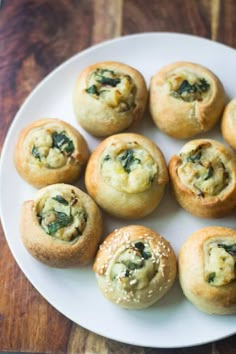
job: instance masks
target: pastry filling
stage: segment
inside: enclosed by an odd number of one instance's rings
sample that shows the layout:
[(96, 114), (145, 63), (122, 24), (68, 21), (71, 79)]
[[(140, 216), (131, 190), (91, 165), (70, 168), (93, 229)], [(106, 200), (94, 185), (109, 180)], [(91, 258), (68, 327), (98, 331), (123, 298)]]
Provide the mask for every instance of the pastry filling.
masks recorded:
[(72, 155), (75, 149), (73, 141), (70, 139), (65, 131), (57, 131), (52, 128), (41, 127), (31, 132), (30, 140), (31, 139), (30, 147), (33, 163), (35, 163), (40, 167), (45, 167), (51, 169), (59, 168), (64, 166)]
[(127, 291), (140, 290), (148, 286), (151, 281), (158, 271), (159, 264), (159, 260), (155, 258), (154, 254), (153, 254), (149, 243), (145, 242), (137, 241), (132, 243), (125, 246), (122, 250), (118, 250), (114, 256), (111, 263), (110, 263), (107, 271), (109, 275), (110, 279), (114, 287)]
[(75, 193), (72, 188), (71, 193), (54, 192), (50, 195), (47, 195), (47, 197), (41, 198), (37, 205), (37, 215), (39, 223), (43, 230), (49, 235), (54, 237), (59, 240), (70, 242), (81, 236), (86, 226), (87, 218), (87, 214), (80, 201), (77, 197)]
[(97, 68), (90, 76), (88, 82), (88, 87), (85, 91), (89, 94), (94, 98), (104, 103), (115, 110), (116, 112), (121, 113), (126, 112), (132, 110), (135, 106), (135, 99), (136, 87), (131, 77), (122, 73), (111, 70), (105, 69), (101, 69)]
[(168, 79), (170, 94), (174, 98), (182, 100), (186, 102), (201, 101), (205, 99), (208, 94), (210, 89), (210, 85), (206, 79), (202, 77), (200, 77), (195, 74), (191, 72), (176, 72), (171, 75)]
[(158, 172), (158, 168), (157, 164), (146, 150), (136, 142), (130, 142), (124, 147), (118, 145), (109, 147), (109, 150), (105, 151), (102, 158), (101, 171), (103, 177), (106, 183), (118, 190), (129, 193), (137, 193), (142, 192), (150, 188), (152, 184), (157, 177)]
[(189, 188), (193, 193), (200, 197), (210, 197), (215, 196), (221, 193), (228, 185), (230, 180), (230, 176), (229, 172), (222, 161), (219, 152), (215, 151), (209, 144), (205, 144), (194, 149), (189, 152), (185, 152), (180, 154), (182, 161), (181, 165), (178, 167), (177, 172), (182, 184)]
[(215, 286), (222, 286), (228, 284), (236, 279), (236, 243), (225, 241), (222, 242), (219, 238), (219, 240), (212, 241), (206, 245), (205, 254), (205, 279), (210, 285)]

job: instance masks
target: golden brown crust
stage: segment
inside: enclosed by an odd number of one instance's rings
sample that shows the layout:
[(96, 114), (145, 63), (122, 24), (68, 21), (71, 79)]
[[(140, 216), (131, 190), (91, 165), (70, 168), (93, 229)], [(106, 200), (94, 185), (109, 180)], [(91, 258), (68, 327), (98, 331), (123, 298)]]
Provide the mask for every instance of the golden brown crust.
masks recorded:
[[(40, 261), (48, 265), (55, 267), (67, 267), (75, 265), (84, 265), (91, 261), (97, 250), (98, 244), (102, 235), (102, 219), (101, 214), (97, 206), (89, 196), (74, 186), (66, 184), (57, 184), (45, 187), (37, 192), (34, 199), (24, 202), (21, 211), (21, 222), (20, 227), (23, 243), (30, 254)], [(87, 217), (85, 228), (83, 229), (82, 234), (70, 242), (63, 241), (46, 233), (39, 223), (38, 210), (41, 201), (52, 193), (65, 194), (69, 193), (73, 190), (75, 196), (82, 205), (86, 213)]]
[[(164, 67), (153, 76), (151, 80), (150, 91), (150, 111), (155, 124), (161, 130), (172, 137), (181, 139), (191, 137), (195, 135), (209, 130), (214, 126), (221, 114), (226, 101), (224, 89), (219, 79), (208, 69), (198, 64), (187, 62), (175, 62)], [(205, 79), (209, 86), (199, 99), (188, 102), (181, 98), (173, 97), (173, 90), (171, 94), (171, 87), (170, 80), (175, 80), (174, 86), (178, 79), (184, 73), (182, 83), (184, 79), (188, 80), (188, 76), (194, 81), (191, 75), (196, 75), (196, 79)]]
[(205, 279), (204, 272), (205, 263), (204, 256), (204, 245), (214, 239), (219, 237), (222, 242), (232, 242), (236, 243), (236, 231), (229, 228), (215, 226), (211, 226), (199, 230), (191, 235), (185, 242), (180, 250), (178, 263), (179, 267), (179, 277), (181, 286), (186, 297), (197, 307), (204, 312), (223, 315), (236, 313), (236, 281), (234, 280), (226, 285), (218, 286), (213, 286)]
[[(88, 163), (85, 174), (85, 182), (88, 192), (97, 203), (105, 210), (109, 213), (115, 216), (129, 219), (132, 218), (138, 218), (146, 216), (154, 210), (160, 202), (164, 192), (165, 186), (168, 182), (168, 173), (164, 157), (162, 153), (154, 143), (147, 138), (138, 134), (128, 133), (124, 133), (109, 137), (99, 144), (93, 152)], [(110, 156), (114, 155), (114, 160), (117, 155), (121, 156), (121, 153), (130, 149), (135, 151), (135, 145), (139, 151), (144, 152), (151, 162), (143, 166), (150, 167), (150, 181), (147, 169), (136, 170), (132, 173), (127, 173), (120, 163), (121, 159), (120, 156), (117, 165), (112, 165), (110, 169), (105, 171), (104, 162), (106, 156)], [(148, 176), (144, 181), (145, 172)], [(136, 161), (141, 160), (135, 158)]]
[[(74, 111), (80, 125), (86, 130), (93, 135), (102, 137), (114, 134), (122, 131), (129, 127), (132, 124), (137, 122), (142, 118), (147, 102), (147, 89), (145, 81), (141, 73), (132, 67), (120, 62), (106, 61), (108, 62), (101, 62), (91, 65), (83, 70), (77, 79), (73, 95)], [(89, 94), (85, 90), (89, 88), (88, 80), (92, 73), (98, 68), (112, 70), (115, 72), (130, 76), (135, 86), (134, 101), (135, 106), (127, 111), (121, 112), (117, 112), (112, 107)]]
[(225, 108), (222, 118), (221, 126), (222, 134), (226, 142), (235, 150), (236, 150), (236, 98), (235, 98), (228, 103)]
[[(123, 307), (131, 309), (139, 309), (147, 307), (159, 300), (172, 286), (176, 276), (176, 258), (173, 250), (168, 241), (166, 240), (156, 232), (146, 227), (138, 225), (130, 225), (114, 231), (107, 237), (100, 247), (93, 268), (96, 273), (99, 287), (103, 293), (109, 300), (118, 304)], [(149, 256), (143, 254), (142, 263), (136, 270), (131, 266), (124, 257), (125, 252), (138, 252), (138, 247), (142, 244), (145, 252), (147, 246), (149, 251)], [(115, 270), (118, 263), (118, 267), (123, 266), (123, 270), (118, 269), (118, 275)], [(135, 261), (132, 254), (130, 258), (131, 263)], [(153, 273), (150, 269), (152, 266), (155, 271)], [(126, 283), (122, 287), (122, 281)], [(144, 278), (149, 277), (148, 281)], [(137, 257), (136, 261), (141, 259)], [(121, 277), (121, 284), (119, 279)]]
[[(35, 121), (30, 124), (20, 132), (14, 151), (14, 160), (15, 166), (20, 176), (30, 184), (38, 188), (40, 188), (51, 184), (64, 182), (71, 183), (79, 178), (88, 159), (89, 153), (87, 143), (81, 134), (73, 127), (69, 124), (59, 119), (47, 118)], [(55, 149), (48, 149), (49, 145), (52, 144), (52, 140), (49, 136), (54, 132), (66, 132), (67, 137), (73, 142), (74, 148), (73, 152), (67, 156), (60, 152), (54, 156), (50, 153)], [(37, 148), (47, 149), (45, 163), (34, 157), (31, 150), (35, 147)], [(57, 167), (55, 166), (48, 168), (47, 164), (50, 157), (52, 162), (59, 158), (64, 160)]]
[[(212, 218), (222, 217), (232, 212), (236, 205), (236, 158), (232, 151), (222, 144), (214, 140), (208, 139), (197, 139), (186, 143), (178, 155), (174, 155), (170, 160), (169, 165), (169, 172), (172, 186), (176, 199), (182, 207), (192, 214), (198, 216), (206, 218)], [(200, 172), (194, 177), (189, 185), (183, 179), (180, 173), (180, 168), (186, 165), (186, 161), (193, 151), (199, 151), (199, 149), (209, 149), (207, 153), (207, 157), (203, 164), (200, 160), (200, 162), (188, 163), (189, 167), (186, 173), (186, 180), (190, 178), (193, 168), (199, 167), (199, 171), (203, 170), (203, 172), (208, 170), (212, 174), (201, 176)], [(219, 173), (222, 168), (222, 174), (221, 179), (214, 181), (214, 174)], [(197, 189), (192, 186), (202, 180), (202, 187), (198, 185)], [(218, 183), (222, 183), (222, 188), (217, 193)], [(213, 187), (217, 188), (212, 195), (206, 191), (214, 190)]]

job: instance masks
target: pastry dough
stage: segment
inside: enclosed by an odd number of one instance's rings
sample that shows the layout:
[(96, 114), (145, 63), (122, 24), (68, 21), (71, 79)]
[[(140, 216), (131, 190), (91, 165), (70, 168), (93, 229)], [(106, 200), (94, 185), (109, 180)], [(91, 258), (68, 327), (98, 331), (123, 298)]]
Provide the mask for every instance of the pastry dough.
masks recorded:
[(194, 233), (186, 240), (181, 249), (179, 255), (179, 277), (181, 286), (186, 297), (198, 308), (203, 311), (208, 313), (224, 315), (225, 314), (236, 314), (236, 231), (230, 228), (210, 226), (202, 229)]
[(133, 123), (140, 120), (144, 112), (147, 100), (147, 89), (145, 81), (141, 73), (135, 69), (123, 63), (109, 61), (94, 64), (84, 69), (77, 79), (73, 97), (74, 107), (75, 114), (80, 125), (91, 134), (97, 136), (108, 136), (122, 131), (127, 128)]
[(193, 140), (185, 144), (178, 155), (174, 155), (169, 162), (169, 171), (174, 193), (179, 204), (189, 212), (194, 215), (202, 217), (221, 217), (230, 213), (236, 207), (236, 157), (231, 150), (222, 144), (214, 140), (208, 139)]
[(90, 197), (79, 189), (71, 185), (65, 184), (55, 184), (43, 188), (37, 192), (34, 198), (23, 203), (21, 215), (21, 223), (20, 227), (23, 242), (27, 250), (38, 260), (51, 266), (58, 267), (66, 267), (76, 265), (86, 264), (92, 259), (96, 252), (102, 233), (102, 217), (99, 209)]
[(125, 308), (132, 309), (139, 309), (147, 307), (159, 300), (171, 288), (176, 276), (176, 257), (168, 241), (154, 231), (146, 227), (133, 225), (114, 230), (105, 240), (98, 251), (94, 265), (99, 287), (105, 296), (111, 301)]
[(14, 156), (15, 167), (23, 179), (32, 185), (39, 188), (55, 183), (66, 182), (71, 183), (80, 177), (82, 170), (88, 159), (89, 153), (87, 144), (85, 140), (77, 130), (67, 123), (58, 119), (40, 119), (29, 124), (26, 128), (21, 131), (15, 147)]
[(168, 179), (168, 173), (165, 161), (163, 155), (156, 145), (149, 139), (141, 135), (130, 133), (124, 133), (109, 137), (99, 144), (93, 152), (88, 163), (85, 174), (85, 182), (88, 192), (99, 205), (109, 213), (115, 216), (125, 218), (139, 218), (149, 214), (157, 207), (163, 195)]
[(225, 94), (224, 89), (219, 79), (209, 70), (201, 65), (188, 62), (178, 62), (168, 65), (163, 68), (154, 75), (151, 80), (150, 91), (150, 111), (154, 122), (161, 131), (175, 138), (188, 138), (200, 133), (207, 131), (214, 126), (221, 114), (225, 104)]
[(227, 143), (235, 150), (236, 150), (236, 98), (235, 98), (228, 103), (225, 109), (223, 114), (221, 127), (222, 131), (222, 134)]

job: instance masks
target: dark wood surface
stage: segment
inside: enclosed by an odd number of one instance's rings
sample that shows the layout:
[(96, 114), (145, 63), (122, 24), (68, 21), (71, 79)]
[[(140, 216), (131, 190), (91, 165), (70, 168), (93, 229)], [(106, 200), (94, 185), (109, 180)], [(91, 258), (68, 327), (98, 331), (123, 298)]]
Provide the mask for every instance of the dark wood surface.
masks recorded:
[[(189, 33), (216, 40), (236, 48), (236, 0), (93, 0), (2, 0), (0, 10), (0, 148), (1, 150), (8, 129), (15, 114), (26, 97), (43, 77), (65, 60), (74, 54), (94, 44), (110, 38), (133, 33), (152, 31), (165, 31)], [(94, 334), (73, 323), (58, 312), (42, 298), (27, 280), (15, 262), (6, 243), (2, 229), (0, 229), (0, 351), (14, 351), (38, 353), (87, 353), (113, 353), (202, 354), (236, 354), (236, 336), (198, 347), (177, 349), (156, 349), (136, 347), (116, 342)]]

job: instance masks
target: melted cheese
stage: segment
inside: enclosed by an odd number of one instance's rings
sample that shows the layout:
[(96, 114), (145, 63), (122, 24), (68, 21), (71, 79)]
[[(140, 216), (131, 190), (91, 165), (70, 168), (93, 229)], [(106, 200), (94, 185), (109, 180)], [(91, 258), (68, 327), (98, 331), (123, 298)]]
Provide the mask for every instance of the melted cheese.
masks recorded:
[[(56, 147), (53, 146), (53, 138), (52, 136), (54, 132), (60, 134), (62, 130), (57, 127), (48, 125), (47, 126), (36, 128), (30, 131), (26, 139), (25, 143), (29, 151), (30, 163), (39, 167), (45, 167), (51, 169), (61, 168), (67, 164), (69, 154), (67, 154)], [(38, 158), (32, 153), (34, 148), (38, 157)]]
[(102, 158), (101, 171), (103, 177), (106, 183), (118, 190), (129, 193), (139, 193), (144, 191), (151, 187), (151, 185), (158, 172), (158, 167), (156, 163), (148, 152), (136, 143), (130, 143), (128, 148), (119, 149), (119, 146), (112, 147), (105, 151)]
[[(210, 86), (208, 82), (205, 78), (194, 72), (190, 70), (186, 69), (178, 69), (168, 75), (166, 83), (166, 89), (169, 93), (172, 96), (187, 102), (202, 101), (206, 99), (209, 95), (209, 91)], [(183, 84), (187, 82), (187, 84), (183, 90)], [(191, 90), (186, 89), (187, 87)], [(192, 89), (189, 87), (192, 86)], [(203, 84), (204, 81), (204, 86)]]
[[(53, 191), (37, 201), (37, 213), (40, 224), (44, 231), (48, 234), (60, 240), (67, 241), (72, 241), (83, 233), (83, 231), (86, 225), (87, 216), (82, 204), (73, 192), (71, 194), (67, 193), (63, 193), (59, 191)], [(60, 222), (60, 218), (56, 219), (58, 214), (62, 215), (62, 216), (66, 222), (66, 226), (61, 225), (55, 232), (50, 232), (50, 226), (52, 229), (53, 224)], [(59, 198), (63, 198), (62, 202)]]
[(216, 242), (211, 242), (206, 245), (205, 250), (204, 263), (205, 261), (205, 278), (207, 282), (211, 285), (216, 286), (220, 286), (225, 285), (236, 279), (235, 258), (223, 248), (220, 244), (224, 244), (225, 242), (220, 241)]
[(142, 244), (145, 248), (141, 251), (135, 247), (136, 244), (141, 242), (137, 240), (137, 242), (127, 245), (121, 249), (116, 252), (109, 265), (107, 270), (107, 274), (109, 274), (110, 280), (114, 286), (121, 290), (127, 291), (138, 290), (143, 289), (148, 286), (153, 277), (155, 276), (158, 271), (159, 262), (154, 256), (151, 249), (149, 243)]
[[(112, 71), (112, 70), (98, 69), (92, 73), (89, 78), (87, 84), (88, 89), (91, 87), (96, 87), (96, 93), (92, 93), (93, 98), (97, 99), (109, 106), (119, 113), (128, 111), (134, 107), (135, 95), (136, 88), (132, 78), (128, 75)], [(112, 80), (117, 80), (117, 84), (113, 86), (105, 83), (100, 82), (101, 77), (108, 78)]]
[(229, 182), (229, 174), (221, 160), (219, 153), (210, 146), (204, 146), (195, 150), (189, 151), (191, 152), (181, 153), (180, 155), (182, 162), (177, 171), (182, 184), (183, 184), (197, 195), (202, 197), (213, 196), (217, 195), (226, 188)]

